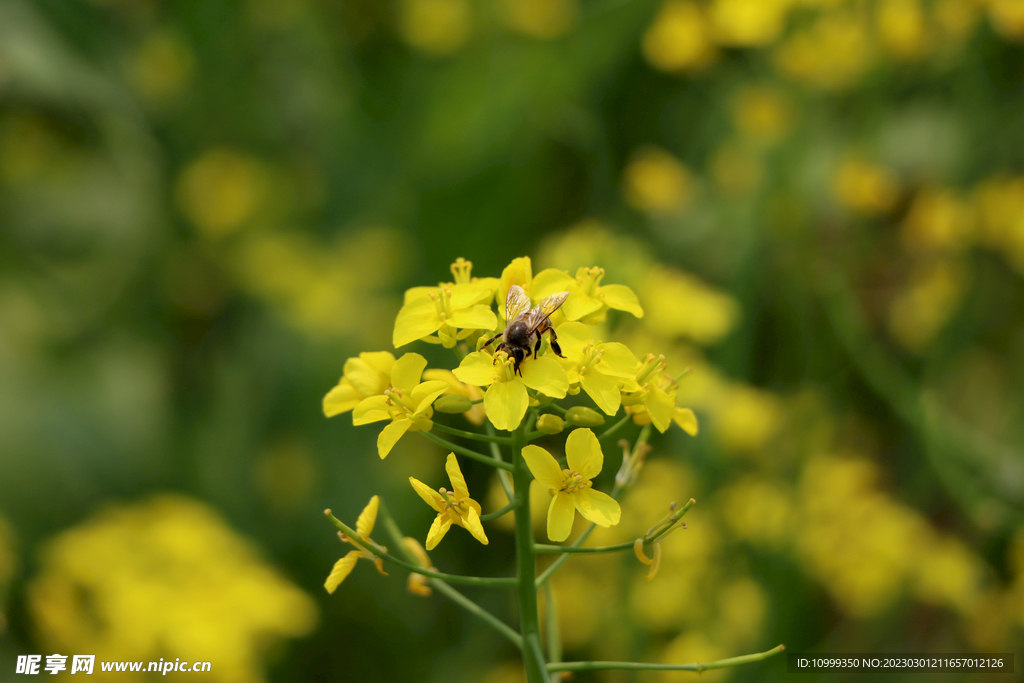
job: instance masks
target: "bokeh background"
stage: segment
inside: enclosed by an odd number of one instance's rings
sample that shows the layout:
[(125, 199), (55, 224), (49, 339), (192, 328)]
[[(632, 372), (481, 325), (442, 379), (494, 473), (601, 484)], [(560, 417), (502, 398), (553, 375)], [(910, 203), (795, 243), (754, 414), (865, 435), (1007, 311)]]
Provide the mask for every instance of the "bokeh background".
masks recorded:
[[(663, 567), (653, 581), (631, 556), (575, 558), (555, 579), (568, 657), (692, 661), (765, 650), (783, 641), (792, 651), (999, 652), (1022, 652), (1024, 613), (1024, 2), (1012, 0), (283, 0), (213, 3), (196, 0), (2, 0), (0, 21), (0, 678), (8, 680), (17, 654), (96, 654), (99, 659), (200, 659), (214, 662), (208, 681), (423, 681), (513, 683), (520, 677), (509, 645), (441, 598), (409, 595), (401, 571), (385, 577), (362, 565), (332, 597), (321, 586), (343, 548), (320, 512), (327, 506), (351, 522), (373, 492), (383, 495), (408, 534), (423, 537), (433, 515), (408, 489), (407, 476), (441, 481), (442, 452), (426, 440), (403, 439), (385, 463), (376, 458), (374, 430), (323, 418), (319, 401), (358, 351), (387, 349), (404, 288), (450, 279), (449, 265), (458, 255), (474, 261), (474, 275), (497, 275), (513, 256), (531, 255), (536, 269), (600, 265), (637, 292), (648, 313), (642, 321), (622, 320), (616, 334), (639, 353), (665, 351), (673, 368), (691, 367), (679, 395), (700, 416), (701, 433), (660, 435), (641, 482), (624, 500), (624, 523), (601, 538), (615, 543), (643, 532), (668, 500), (698, 499), (686, 530), (666, 541)], [(505, 572), (513, 555), (511, 536), (495, 527), (486, 550), (455, 531), (431, 557), (442, 572)], [(786, 662), (779, 658), (704, 679), (782, 680)], [(579, 681), (690, 681), (692, 674), (589, 673)], [(514, 619), (511, 595), (466, 591), (497, 613)], [(472, 490), (494, 488), (487, 471), (465, 465)]]

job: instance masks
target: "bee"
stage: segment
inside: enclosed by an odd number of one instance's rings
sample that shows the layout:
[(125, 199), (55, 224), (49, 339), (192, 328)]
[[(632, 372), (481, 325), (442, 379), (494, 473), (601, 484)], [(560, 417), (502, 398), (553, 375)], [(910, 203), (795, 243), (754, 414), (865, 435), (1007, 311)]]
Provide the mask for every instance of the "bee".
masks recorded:
[(531, 353), (535, 356), (539, 352), (544, 332), (550, 332), (550, 345), (555, 354), (564, 359), (557, 341), (557, 337), (549, 316), (561, 306), (569, 295), (567, 291), (555, 293), (547, 297), (531, 309), (531, 300), (521, 286), (513, 284), (509, 289), (506, 299), (506, 329), (488, 340), (481, 348), (485, 348), (501, 336), (502, 340), (497, 347), (497, 351), (506, 351), (514, 360), (514, 372), (522, 376), (520, 365)]

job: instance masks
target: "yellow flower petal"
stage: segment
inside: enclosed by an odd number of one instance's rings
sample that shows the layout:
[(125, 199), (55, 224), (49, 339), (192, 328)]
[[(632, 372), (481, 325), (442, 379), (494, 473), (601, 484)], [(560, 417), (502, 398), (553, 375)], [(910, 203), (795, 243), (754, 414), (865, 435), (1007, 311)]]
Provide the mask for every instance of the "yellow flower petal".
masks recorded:
[(521, 422), (528, 408), (529, 398), (526, 386), (520, 381), (511, 381), (507, 382), (496, 382), (489, 387), (484, 397), (485, 412), (492, 423), (496, 428), (508, 431), (515, 430)]
[(330, 390), (323, 400), (323, 410), (326, 417), (331, 417), (351, 410), (363, 400), (364, 396), (344, 378), (335, 387)]
[(567, 438), (565, 448), (567, 456), (567, 463), (570, 469), (580, 473), (587, 480), (593, 479), (600, 473), (603, 466), (603, 454), (597, 438), (589, 428), (574, 429)]
[(447, 321), (451, 326), (459, 328), (482, 329), (489, 330), (494, 329), (497, 325), (497, 318), (489, 306), (483, 305), (475, 305), (459, 310), (455, 310), (452, 315)]
[(411, 394), (413, 390), (420, 382), (420, 378), (427, 364), (426, 358), (416, 353), (406, 353), (394, 363), (391, 371), (390, 382), (392, 386), (401, 390), (407, 394)]
[(569, 297), (563, 305), (562, 310), (567, 320), (576, 321), (602, 308), (602, 304), (600, 300), (586, 295), (579, 287), (571, 287)]
[(375, 494), (357, 518), (356, 529), (359, 536), (364, 540), (368, 540), (373, 530), (379, 507), (379, 497)]
[(446, 517), (438, 515), (434, 520), (430, 528), (426, 541), (426, 549), (429, 551), (434, 549), (450, 528), (452, 521)]
[(488, 288), (477, 283), (464, 283), (450, 286), (450, 305), (454, 313), (461, 309), (465, 309), (482, 303), (486, 309), (490, 311), (489, 304), (493, 291)]
[(675, 408), (674, 401), (666, 392), (653, 383), (649, 385), (649, 394), (644, 400), (644, 404), (653, 424), (659, 431), (663, 433), (667, 430), (671, 423)]
[(450, 453), (447, 457), (445, 468), (450, 480), (453, 489), (459, 496), (468, 498), (469, 494), (467, 486), (459, 465), (454, 453)]
[(483, 529), (478, 511), (471, 507), (467, 512), (466, 516), (463, 518), (464, 526), (473, 536), (476, 540), (487, 546), (489, 542)]
[(593, 370), (581, 376), (580, 383), (583, 389), (606, 414), (613, 415), (619, 410), (621, 396), (619, 387), (613, 380), (600, 372)]
[(407, 304), (418, 299), (428, 298), (430, 294), (438, 289), (436, 286), (418, 286), (406, 290), (403, 297), (403, 305)]
[(634, 354), (623, 344), (615, 342), (607, 342), (602, 344), (600, 348), (604, 352), (601, 359), (600, 369), (604, 374), (631, 379), (635, 378), (638, 363)]
[(575, 507), (572, 495), (559, 491), (552, 499), (549, 506), (547, 522), (547, 535), (550, 540), (556, 542), (564, 541), (570, 534), (575, 514)]
[(552, 268), (543, 270), (534, 277), (530, 286), (530, 294), (535, 301), (539, 301), (548, 296), (557, 292), (565, 291), (569, 289), (569, 285), (575, 282), (574, 278), (564, 271)]
[(432, 489), (422, 482), (410, 476), (409, 480), (414, 489), (421, 498), (437, 512), (443, 511), (446, 502), (439, 492)]
[(387, 397), (380, 395), (375, 396), (371, 396), (361, 401), (353, 410), (353, 424), (358, 426), (387, 419), (390, 419), (390, 415)]
[(610, 496), (600, 491), (589, 488), (576, 490), (572, 495), (575, 507), (587, 520), (601, 526), (608, 527), (619, 523), (621, 512), (618, 502)]
[(432, 403), (450, 388), (446, 381), (434, 380), (419, 384), (411, 393), (411, 401), (416, 406), (415, 413), (417, 415), (423, 414)]
[(521, 453), (528, 467), (536, 480), (550, 489), (558, 490), (562, 486), (564, 477), (560, 466), (553, 456), (543, 448), (532, 444), (524, 447)]
[(395, 360), (393, 355), (389, 352), (363, 352), (356, 358), (348, 358), (343, 369), (345, 378), (364, 397), (382, 393), (390, 384), (390, 373)]
[(623, 285), (612, 284), (604, 286), (598, 288), (598, 296), (604, 304), (613, 309), (629, 312), (638, 318), (644, 317), (644, 312), (634, 292), (628, 287)]
[(327, 591), (332, 594), (353, 569), (360, 555), (360, 552), (353, 550), (337, 561), (331, 571), (324, 584)]
[(520, 365), (522, 375), (521, 382), (531, 388), (553, 398), (564, 398), (569, 388), (569, 382), (565, 371), (560, 364), (551, 357), (547, 355), (527, 361)]
[(432, 334), (438, 330), (442, 324), (432, 299), (426, 297), (416, 299), (404, 305), (400, 310), (396, 319), (393, 335), (393, 345), (397, 348)]
[[(556, 327), (556, 333), (558, 338), (558, 342), (565, 356), (570, 359), (579, 360), (583, 352), (583, 348), (586, 344), (594, 341), (593, 334), (587, 326), (578, 322), (566, 322)], [(634, 367), (630, 369), (635, 371), (635, 362)]]
[(409, 428), (413, 425), (412, 420), (404, 418), (395, 421), (388, 425), (383, 429), (378, 437), (377, 445), (380, 458), (383, 459), (387, 456), (394, 445)]
[(692, 436), (697, 436), (699, 427), (697, 419), (692, 409), (686, 408), (681, 408), (677, 407), (674, 412), (673, 421), (683, 429), (688, 434)]
[(493, 362), (493, 357), (486, 353), (478, 351), (469, 354), (462, 360), (459, 366), (452, 372), (460, 381), (477, 386), (487, 386), (493, 383), (499, 373)]
[(529, 257), (520, 257), (513, 260), (503, 271), (499, 283), (497, 294), (498, 308), (503, 319), (504, 317), (504, 308), (509, 288), (514, 284), (528, 290), (533, 279), (531, 261)]

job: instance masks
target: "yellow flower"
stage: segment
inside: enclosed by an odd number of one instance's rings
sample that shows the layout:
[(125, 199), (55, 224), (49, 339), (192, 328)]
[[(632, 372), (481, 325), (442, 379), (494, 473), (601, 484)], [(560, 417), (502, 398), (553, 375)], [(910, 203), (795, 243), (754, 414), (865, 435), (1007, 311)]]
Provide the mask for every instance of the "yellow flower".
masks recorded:
[(624, 344), (612, 342), (596, 342), (588, 327), (578, 322), (566, 322), (557, 328), (558, 339), (565, 358), (558, 360), (566, 371), (570, 384), (579, 385), (607, 415), (615, 415), (620, 405), (620, 394), (624, 387), (629, 391), (639, 390), (634, 379), (638, 361)]
[[(397, 316), (393, 334), (393, 343), (396, 348), (420, 339), (453, 348), (457, 340), (466, 338), (476, 330), (490, 330), (496, 327), (497, 320), (489, 305), (494, 291), (487, 283), (471, 282), (444, 283), (435, 288), (414, 288), (406, 292), (404, 303)], [(472, 263), (462, 262), (470, 267)]]
[(323, 409), (326, 417), (331, 417), (352, 410), (362, 401), (370, 396), (381, 395), (390, 387), (390, 374), (395, 361), (394, 357), (390, 352), (361, 352), (358, 358), (348, 358), (345, 364), (343, 376), (339, 382), (323, 399)]
[[(445, 395), (461, 395), (472, 401), (479, 401), (483, 396), (483, 392), (476, 386), (462, 382), (449, 370), (443, 369), (428, 369), (423, 374), (424, 380), (439, 380), (447, 382), (449, 387)], [(482, 403), (477, 403), (462, 414), (467, 420), (476, 425), (482, 424), (485, 418), (485, 410)]]
[(547, 486), (552, 497), (548, 510), (547, 533), (550, 540), (557, 542), (563, 541), (569, 536), (576, 510), (588, 521), (606, 527), (618, 524), (620, 517), (620, 506), (610, 495), (592, 489), (592, 479), (599, 474), (603, 466), (603, 455), (597, 438), (590, 429), (575, 429), (568, 437), (566, 443), (566, 453), (568, 469), (563, 470), (553, 456), (546, 450), (534, 445), (523, 447), (522, 455), (535, 478), (543, 485)]
[(520, 364), (520, 374), (515, 373), (513, 360), (503, 351), (493, 356), (486, 351), (477, 351), (467, 355), (452, 373), (460, 380), (468, 384), (488, 387), (484, 395), (484, 408), (487, 416), (496, 428), (509, 431), (516, 429), (522, 420), (531, 401), (527, 387), (553, 398), (564, 398), (569, 388), (569, 382), (565, 371), (560, 364), (548, 355), (528, 358)]
[(585, 318), (584, 322), (597, 323), (603, 320), (609, 308), (628, 312), (639, 318), (643, 318), (644, 312), (634, 292), (626, 285), (600, 285), (606, 271), (599, 267), (577, 269), (576, 279), (571, 278), (567, 273), (553, 269), (545, 270), (534, 279), (532, 297), (539, 298), (558, 291), (568, 290), (570, 294), (561, 309), (567, 320), (576, 321)]
[(663, 355), (656, 357), (649, 353), (643, 363), (638, 362), (635, 381), (639, 389), (631, 392), (624, 390), (621, 399), (628, 413), (632, 414), (635, 424), (653, 424), (663, 434), (673, 421), (692, 437), (698, 433), (697, 418), (691, 409), (678, 407), (675, 404), (678, 385), (678, 379), (664, 372), (666, 365)]
[(438, 513), (428, 533), (426, 541), (426, 550), (432, 550), (445, 535), (453, 523), (457, 524), (465, 528), (480, 542), (485, 545), (489, 543), (480, 521), (481, 505), (470, 497), (467, 486), (454, 453), (449, 453), (446, 463), (446, 469), (454, 491), (450, 492), (443, 488), (435, 491), (417, 479), (410, 477), (410, 482), (420, 497)]
[[(325, 589), (332, 594), (353, 569), (358, 559), (363, 558), (373, 561), (380, 573), (386, 575), (382, 566), (383, 560), (359, 548), (350, 551), (343, 557), (336, 562), (325, 583)], [(379, 497), (375, 495), (370, 500), (357, 519), (356, 529), (360, 539), (366, 543), (373, 543), (370, 538), (375, 522), (379, 506)], [(343, 533), (338, 532), (343, 541), (349, 542)]]
[(383, 391), (383, 395), (373, 395), (362, 400), (353, 408), (353, 425), (360, 425), (390, 419), (391, 423), (382, 430), (377, 441), (379, 455), (383, 459), (406, 431), (430, 430), (433, 425), (431, 419), (433, 412), (431, 404), (450, 387), (448, 383), (440, 380), (419, 383), (419, 381), (427, 362), (420, 354), (407, 353), (393, 363), (389, 373), (390, 388)]

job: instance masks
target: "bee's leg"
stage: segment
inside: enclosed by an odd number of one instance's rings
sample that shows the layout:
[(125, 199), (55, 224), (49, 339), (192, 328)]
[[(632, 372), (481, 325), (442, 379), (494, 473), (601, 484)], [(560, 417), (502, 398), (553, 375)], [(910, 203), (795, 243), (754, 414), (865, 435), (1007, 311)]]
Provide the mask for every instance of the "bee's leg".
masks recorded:
[(542, 340), (542, 335), (538, 335), (537, 341), (535, 344), (533, 351), (534, 355), (536, 356), (539, 352), (541, 346)]
[[(502, 336), (502, 333), (499, 333), (488, 340), (481, 348), (485, 348), (495, 341), (497, 339)], [(500, 350), (500, 346), (499, 344), (499, 348)]]
[(561, 351), (560, 347), (557, 342), (557, 336), (553, 327), (549, 327), (548, 330), (551, 333), (550, 342), (551, 349), (555, 352), (556, 355), (562, 358), (565, 358)]

